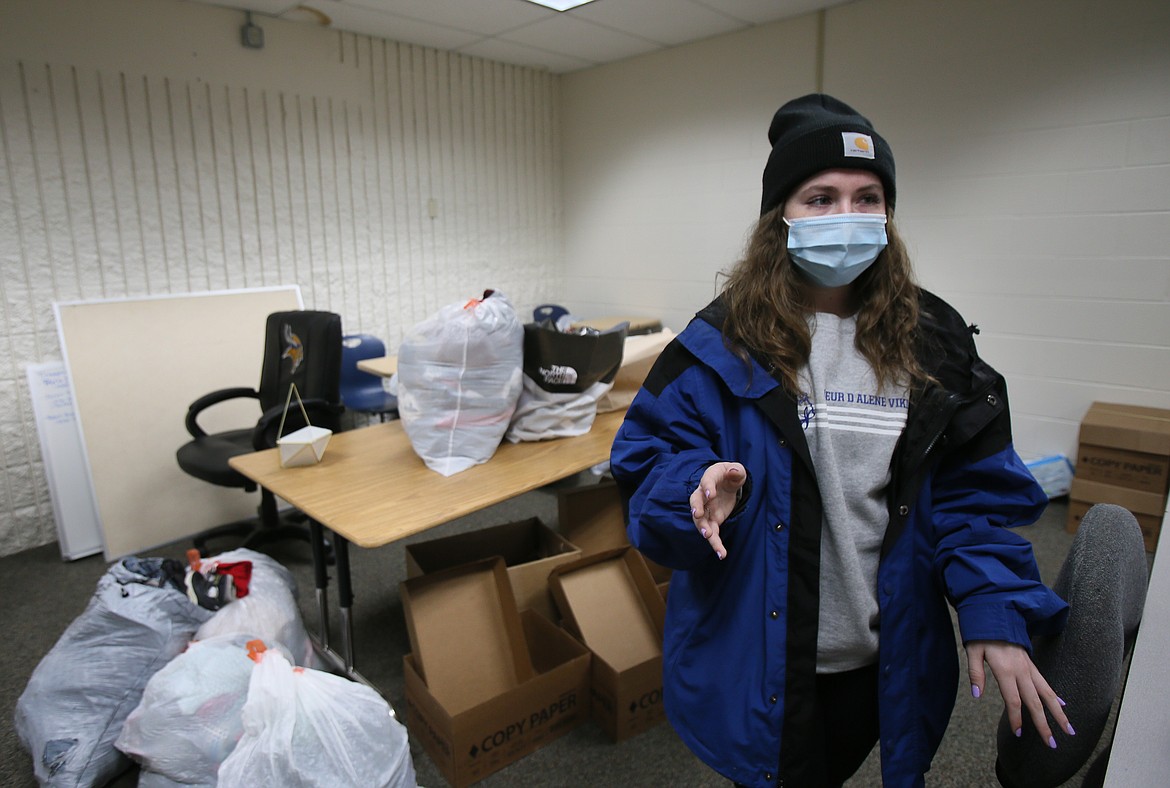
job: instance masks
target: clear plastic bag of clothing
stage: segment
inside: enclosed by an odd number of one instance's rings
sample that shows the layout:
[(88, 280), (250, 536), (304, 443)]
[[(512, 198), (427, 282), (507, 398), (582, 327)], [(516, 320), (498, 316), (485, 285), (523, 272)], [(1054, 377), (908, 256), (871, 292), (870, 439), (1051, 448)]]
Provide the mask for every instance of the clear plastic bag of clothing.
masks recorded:
[(333, 788), (348, 786), (355, 788), (414, 788), (416, 781), (405, 728), (395, 717), (392, 709), (376, 691), (362, 684), (326, 672), (294, 667), (276, 650), (265, 651), (253, 672), (243, 713), (244, 735), (218, 771), (221, 786), (287, 786)]
[(262, 553), (245, 548), (239, 548), (202, 560), (204, 564), (227, 563), (251, 561), (252, 569), (247, 595), (226, 604), (199, 628), (195, 636), (196, 640), (205, 640), (216, 636), (242, 634), (259, 639), (270, 645), (278, 644), (288, 650), (296, 664), (319, 669), (323, 664), (315, 652), (297, 603), (297, 590), (295, 580), (290, 571), (274, 559)]
[(483, 298), (444, 306), (436, 314), (416, 325), (400, 345), (394, 387), (399, 403), (399, 417), (415, 451), (431, 469), (447, 477), (490, 459), (502, 441), (517, 404), (522, 387), (523, 339), (524, 327), (507, 298), (501, 292), (488, 290)]
[(216, 786), (219, 767), (232, 751), (244, 733), (242, 715), (257, 654), (266, 649), (266, 645), (248, 635), (223, 635), (195, 641), (150, 679), (139, 704), (128, 716), (115, 743), (117, 748), (137, 761), (146, 773), (178, 783), (197, 786)]
[(543, 323), (531, 323), (524, 326), (523, 388), (505, 437), (513, 443), (579, 435), (589, 432), (597, 413), (599, 400), (610, 391), (621, 364), (628, 322), (603, 332), (592, 329), (562, 331), (547, 321)]
[(84, 612), (73, 621), (35, 669), (16, 706), (15, 728), (22, 743), (33, 756), (35, 777), (42, 786), (103, 786), (131, 765), (130, 760), (113, 745), (127, 717), (139, 703), (149, 679), (185, 648), (200, 625), (212, 614), (190, 601), (181, 589), (186, 568), (178, 561), (154, 558), (126, 558), (112, 565), (98, 582), (96, 591)]

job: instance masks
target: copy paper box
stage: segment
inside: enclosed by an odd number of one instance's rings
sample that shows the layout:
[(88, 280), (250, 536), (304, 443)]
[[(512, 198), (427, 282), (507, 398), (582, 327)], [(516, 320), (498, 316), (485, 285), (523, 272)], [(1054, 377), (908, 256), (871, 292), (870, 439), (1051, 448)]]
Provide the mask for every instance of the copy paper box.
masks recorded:
[(558, 533), (544, 525), (538, 517), (522, 521), (509, 523), (442, 538), (406, 545), (405, 552), (407, 578), (415, 577), (493, 556), (499, 556), (504, 559), (510, 584), (519, 610), (533, 609), (551, 620), (556, 620), (547, 583), (548, 574), (555, 566), (580, 557), (581, 551)]
[(515, 687), (456, 713), (439, 700), (418, 671), (412, 654), (404, 657), (406, 724), (413, 738), (421, 744), (445, 779), (455, 788), (461, 788), (485, 777), (558, 738), (589, 719), (590, 654), (587, 649), (554, 624), (532, 610), (520, 616), (535, 676)]
[(663, 350), (675, 336), (668, 327), (652, 333), (638, 335), (632, 324), (625, 341), (622, 360), (610, 390), (599, 399), (597, 409), (599, 413), (628, 408), (643, 384), (650, 370)]
[(592, 651), (591, 707), (593, 719), (617, 743), (660, 723), (665, 717), (662, 701), (662, 643), (665, 608), (662, 596), (641, 555), (631, 547), (591, 555), (557, 567), (549, 576), (550, 588), (566, 629)]
[(1170, 410), (1118, 404), (1094, 402), (1081, 422), (1075, 473), (1076, 478), (1165, 495), (1170, 484)]
[[(617, 484), (611, 480), (564, 490), (558, 494), (558, 515), (559, 529), (568, 541), (581, 550), (582, 557), (630, 545), (626, 529), (625, 517)], [(668, 582), (672, 570), (645, 559), (654, 578), (659, 582)]]
[(534, 671), (503, 559), (495, 557), (403, 581), (399, 587), (415, 668), (437, 698), (453, 715), (513, 689), (533, 677)]
[(1114, 504), (1125, 508), (1134, 515), (1141, 529), (1147, 552), (1155, 552), (1165, 510), (1166, 499), (1163, 495), (1078, 478), (1074, 478), (1071, 489), (1066, 526), (1066, 532), (1073, 533), (1078, 529), (1081, 520), (1093, 504), (1100, 503)]

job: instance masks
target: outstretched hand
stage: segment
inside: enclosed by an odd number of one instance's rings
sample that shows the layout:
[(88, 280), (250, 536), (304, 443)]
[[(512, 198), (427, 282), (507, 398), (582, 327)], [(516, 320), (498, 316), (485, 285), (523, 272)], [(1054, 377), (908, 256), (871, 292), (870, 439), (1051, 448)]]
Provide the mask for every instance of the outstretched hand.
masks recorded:
[(1011, 729), (1017, 737), (1022, 736), (1023, 711), (1026, 709), (1037, 731), (1048, 747), (1055, 749), (1057, 744), (1045, 713), (1045, 707), (1060, 727), (1070, 735), (1076, 734), (1064, 711), (1064, 703), (1051, 688), (1032, 661), (1026, 649), (1018, 645), (1002, 641), (969, 641), (966, 646), (973, 697), (980, 697), (985, 687), (984, 662), (990, 667), (1003, 697)]
[(709, 544), (721, 561), (728, 554), (720, 538), (720, 528), (733, 511), (738, 500), (738, 492), (746, 481), (747, 475), (744, 466), (737, 462), (718, 462), (708, 466), (701, 479), (699, 485), (689, 498), (693, 522), (700, 534)]

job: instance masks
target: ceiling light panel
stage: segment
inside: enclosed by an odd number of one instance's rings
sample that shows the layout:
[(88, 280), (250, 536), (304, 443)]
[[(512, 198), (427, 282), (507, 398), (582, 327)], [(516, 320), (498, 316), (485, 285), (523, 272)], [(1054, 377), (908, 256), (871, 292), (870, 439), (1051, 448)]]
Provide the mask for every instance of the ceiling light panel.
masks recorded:
[(527, 1), (557, 11), (565, 11), (582, 6), (594, 0), (529, 0)]

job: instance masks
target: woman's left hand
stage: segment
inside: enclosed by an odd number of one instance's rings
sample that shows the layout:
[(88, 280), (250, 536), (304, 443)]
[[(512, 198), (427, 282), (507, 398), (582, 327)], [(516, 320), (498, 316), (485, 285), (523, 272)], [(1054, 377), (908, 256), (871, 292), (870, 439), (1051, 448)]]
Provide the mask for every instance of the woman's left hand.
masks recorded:
[(973, 697), (980, 698), (985, 687), (984, 662), (988, 665), (999, 686), (1008, 715), (1009, 723), (1016, 736), (1022, 735), (1023, 710), (1026, 708), (1039, 735), (1049, 747), (1056, 748), (1056, 742), (1044, 711), (1046, 707), (1056, 722), (1070, 735), (1076, 734), (1064, 711), (1064, 703), (1051, 688), (1034, 664), (1025, 648), (1005, 641), (971, 641), (965, 644)]
[(721, 540), (720, 530), (724, 522), (733, 512), (738, 499), (738, 493), (746, 482), (747, 476), (744, 466), (737, 462), (716, 462), (707, 467), (698, 486), (689, 497), (693, 524), (721, 561), (728, 554)]

